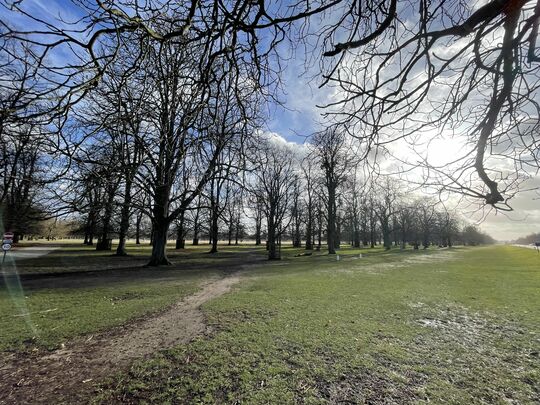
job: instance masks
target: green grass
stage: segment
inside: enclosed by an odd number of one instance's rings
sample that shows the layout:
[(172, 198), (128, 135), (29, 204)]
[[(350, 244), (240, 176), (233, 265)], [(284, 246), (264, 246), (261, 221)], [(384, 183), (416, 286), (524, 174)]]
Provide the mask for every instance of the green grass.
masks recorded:
[[(117, 269), (138, 269), (148, 263), (152, 247), (147, 244), (137, 245), (133, 243), (127, 243), (127, 251), (130, 256), (122, 257), (113, 256), (117, 245), (113, 245), (112, 251), (96, 251), (94, 246), (86, 246), (71, 240), (59, 243), (60, 249), (52, 251), (45, 256), (21, 260), (16, 262), (16, 266), (18, 274), (40, 274), (75, 273), (83, 271), (105, 271)], [(210, 248), (206, 243), (196, 246), (187, 245), (186, 249), (175, 250), (174, 243), (169, 243), (167, 249), (169, 259), (174, 263), (185, 265), (185, 259), (189, 259), (187, 264), (192, 266), (201, 265), (208, 267), (214, 264), (218, 267), (226, 259), (238, 260), (238, 253), (245, 252), (264, 254), (264, 248), (248, 244), (236, 246), (219, 246), (219, 253), (210, 255), (208, 252)], [(34, 245), (44, 246), (48, 245), (55, 246), (56, 242), (46, 243), (39, 243), (30, 241), (17, 246), (30, 248)]]
[[(108, 329), (161, 309), (196, 291), (200, 282), (208, 277), (217, 275), (219, 271), (208, 267), (227, 259), (222, 253), (212, 256), (204, 255), (202, 249), (189, 249), (171, 254), (180, 265), (161, 268), (143, 268), (150, 251), (150, 246), (139, 247), (132, 245), (128, 246), (131, 257), (112, 258), (110, 252), (97, 252), (91, 248), (69, 243), (43, 257), (16, 261), (15, 265), (8, 263), (1, 269), (8, 274), (18, 274), (22, 277), (0, 277), (0, 351), (22, 351), (36, 349), (53, 349), (70, 339)], [(54, 275), (43, 278), (44, 273)]]
[(97, 286), (89, 288), (52, 288), (33, 290), (23, 290), (15, 283), (11, 283), (10, 288), (0, 290), (0, 350), (22, 350), (37, 347), (52, 349), (69, 339), (76, 336), (95, 332), (122, 324), (131, 319), (162, 308), (177, 301), (187, 294), (193, 293), (197, 289), (195, 280), (182, 280), (152, 281), (139, 279), (134, 281), (117, 283), (113, 286)]
[(538, 403), (540, 393), (540, 257), (532, 250), (498, 246), (494, 247), (443, 251), (372, 252), (359, 259), (354, 249), (343, 252), (340, 261), (328, 256), (293, 257), (297, 251), (289, 249), (283, 262), (255, 269), (235, 291), (205, 305), (206, 315), (215, 332), (211, 338), (203, 338), (136, 363), (129, 372), (120, 375), (105, 386), (97, 402), (209, 403), (340, 403), (399, 403), (424, 402), (457, 404), (472, 403)]

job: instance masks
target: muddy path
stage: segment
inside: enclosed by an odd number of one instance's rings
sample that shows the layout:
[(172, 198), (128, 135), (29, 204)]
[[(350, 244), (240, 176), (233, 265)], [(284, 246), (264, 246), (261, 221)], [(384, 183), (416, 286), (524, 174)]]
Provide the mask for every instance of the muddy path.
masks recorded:
[(154, 314), (124, 326), (115, 328), (100, 334), (76, 339), (65, 347), (44, 355), (22, 355), (12, 354), (0, 360), (0, 404), (31, 403), (84, 403), (95, 389), (95, 384), (104, 378), (126, 368), (135, 360), (176, 345), (189, 342), (195, 337), (205, 333), (207, 329), (201, 305), (230, 291), (241, 279), (241, 273), (234, 273), (221, 278), (215, 278), (205, 281), (198, 292), (189, 296), (158, 314)]

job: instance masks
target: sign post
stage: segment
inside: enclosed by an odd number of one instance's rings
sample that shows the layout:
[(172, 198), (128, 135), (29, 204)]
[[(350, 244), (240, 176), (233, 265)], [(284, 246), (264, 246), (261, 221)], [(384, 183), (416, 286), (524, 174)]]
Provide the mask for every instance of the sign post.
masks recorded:
[(13, 242), (14, 234), (11, 232), (5, 232), (3, 236), (2, 247), (1, 245), (3, 252), (3, 256), (2, 265), (5, 261), (5, 259), (7, 252), (11, 249)]

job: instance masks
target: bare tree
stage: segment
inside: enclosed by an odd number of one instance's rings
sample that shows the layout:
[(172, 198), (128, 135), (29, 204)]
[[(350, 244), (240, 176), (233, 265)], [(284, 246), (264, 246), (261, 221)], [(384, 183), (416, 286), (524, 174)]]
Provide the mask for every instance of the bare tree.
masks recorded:
[(474, 198), (499, 209), (510, 209), (506, 203), (519, 189), (520, 182), (527, 177), (527, 170), (536, 171), (538, 166), (537, 139), (539, 109), (538, 102), (540, 60), (536, 47), (540, 17), (540, 2), (534, 0), (470, 2), (463, 0), (449, 2), (444, 0), (412, 2), (369, 0), (357, 11), (345, 8), (340, 24), (324, 26), (325, 68), (324, 83), (336, 84), (343, 96), (328, 107), (336, 107), (329, 112), (351, 135), (361, 141), (366, 151), (405, 138), (416, 144), (419, 133), (432, 138), (443, 132), (450, 133), (456, 141), (469, 146), (468, 152), (456, 157), (452, 170), (426, 161), (420, 163), (428, 167), (438, 187)]
[(383, 238), (383, 245), (385, 249), (391, 249), (391, 234), (393, 230), (391, 221), (398, 209), (398, 186), (395, 180), (387, 176), (383, 176), (377, 179), (373, 189), (374, 197), (374, 212), (379, 221)]
[(290, 222), (291, 218), (287, 216), (290, 212), (296, 181), (295, 155), (288, 145), (282, 144), (270, 137), (259, 142), (264, 145), (259, 148), (256, 158), (258, 163), (256, 169), (252, 171), (254, 178), (250, 191), (259, 198), (263, 205), (267, 223), (268, 242), (268, 260), (279, 260), (281, 256), (281, 238)]
[(346, 177), (347, 171), (350, 170), (352, 163), (352, 157), (349, 146), (346, 142), (346, 134), (333, 127), (325, 130), (314, 135), (312, 141), (314, 148), (314, 155), (320, 164), (323, 171), (323, 180), (327, 193), (327, 232), (328, 254), (335, 254), (338, 241), (338, 236), (336, 226), (337, 217), (338, 187), (342, 184)]
[(316, 190), (318, 180), (317, 176), (320, 176), (320, 172), (318, 171), (315, 163), (309, 155), (302, 160), (301, 167), (302, 177), (304, 184), (304, 191), (303, 196), (305, 209), (306, 225), (305, 237), (306, 239), (306, 250), (312, 250), (314, 245), (315, 233), (316, 199), (317, 199)]

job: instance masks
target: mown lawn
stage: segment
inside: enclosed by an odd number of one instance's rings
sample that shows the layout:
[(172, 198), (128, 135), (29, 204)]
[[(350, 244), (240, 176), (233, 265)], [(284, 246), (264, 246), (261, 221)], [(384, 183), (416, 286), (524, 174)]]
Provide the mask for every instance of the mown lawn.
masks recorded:
[(231, 262), (225, 252), (210, 256), (204, 254), (204, 248), (188, 249), (180, 253), (172, 251), (171, 256), (176, 264), (170, 267), (158, 268), (144, 268), (151, 248), (147, 246), (128, 245), (130, 256), (121, 258), (111, 257), (111, 252), (97, 252), (92, 248), (71, 242), (43, 257), (7, 262), (1, 270), (10, 276), (0, 276), (0, 356), (2, 351), (24, 351), (36, 349), (55, 349), (68, 340), (83, 335), (99, 332), (162, 309), (195, 292), (201, 282), (208, 278), (221, 275), (221, 262)]
[(104, 386), (101, 395), (94, 401), (105, 403), (261, 403), (446, 403), (451, 404), (496, 403), (540, 403), (540, 256), (533, 250), (496, 246), (484, 248), (383, 253), (379, 251), (358, 257), (359, 251), (349, 250), (337, 260), (326, 256), (295, 258), (292, 250), (282, 262), (255, 268), (235, 291), (208, 303), (204, 309), (215, 334), (137, 362), (128, 373), (121, 374)]
[[(176, 251), (173, 244), (169, 245), (169, 256), (174, 266), (158, 268), (144, 268), (152, 248), (148, 245), (128, 244), (129, 257), (112, 257), (112, 252), (97, 252), (94, 247), (83, 246), (79, 241), (57, 241), (49, 243), (39, 242), (21, 243), (18, 247), (37, 246), (61, 246), (44, 256), (20, 260), (7, 260), (1, 270), (10, 277), (0, 276), (0, 351), (26, 351), (36, 349), (55, 349), (65, 342), (78, 336), (99, 332), (162, 309), (196, 291), (200, 283), (210, 277), (220, 276), (246, 263), (247, 254), (264, 263), (265, 251), (263, 247), (256, 248), (249, 244), (237, 246), (220, 246), (218, 254), (208, 255), (209, 245), (189, 246), (183, 250)], [(284, 257), (293, 257), (303, 249), (284, 248)], [(345, 254), (359, 254), (353, 249), (344, 249)], [(369, 254), (383, 254), (381, 249), (372, 249)], [(319, 257), (324, 260), (336, 260), (327, 258)]]
[(113, 326), (121, 325), (129, 320), (163, 308), (198, 290), (196, 279), (163, 280), (153, 281), (142, 279), (100, 286), (72, 288), (52, 288), (33, 290), (22, 290), (15, 284), (8, 289), (0, 289), (0, 350), (17, 351), (39, 348), (54, 349), (74, 337), (107, 329)]

